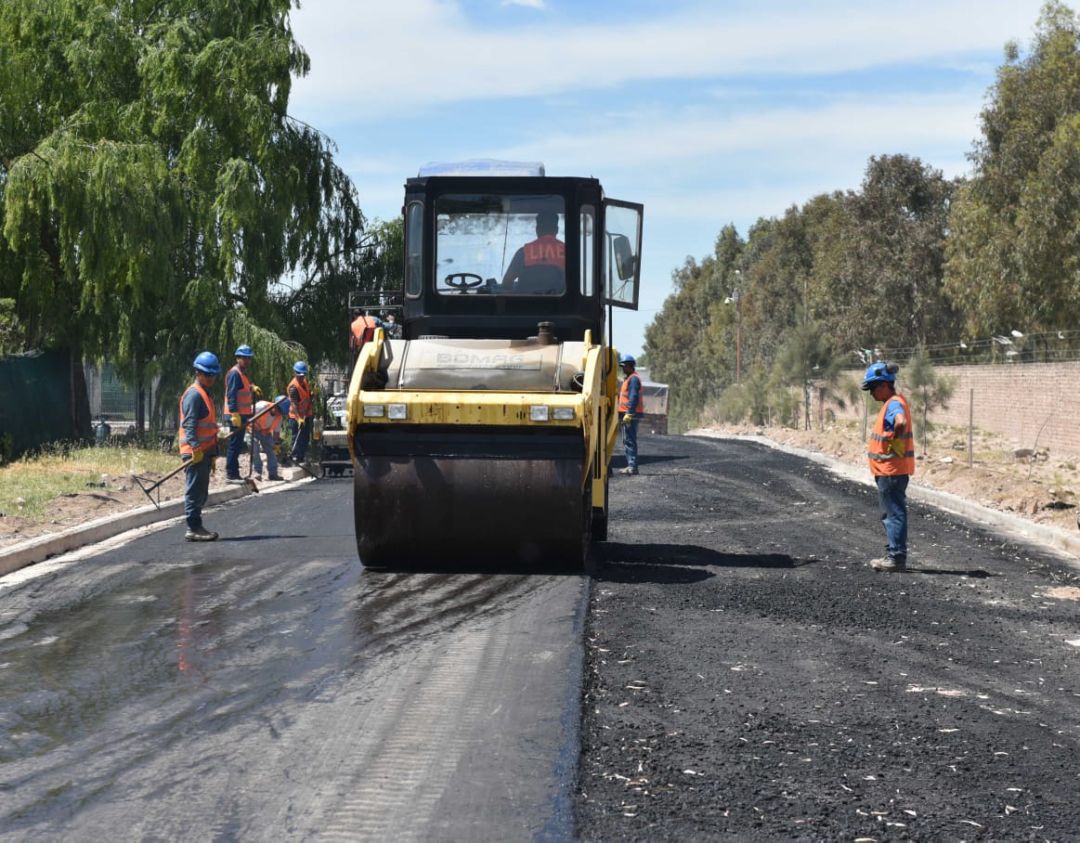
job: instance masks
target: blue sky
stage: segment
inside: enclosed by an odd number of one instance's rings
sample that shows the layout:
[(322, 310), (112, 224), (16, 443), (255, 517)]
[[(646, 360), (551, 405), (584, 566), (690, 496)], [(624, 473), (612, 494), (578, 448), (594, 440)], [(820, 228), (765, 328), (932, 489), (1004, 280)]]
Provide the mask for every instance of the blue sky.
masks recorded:
[(339, 147), (339, 160), (355, 182), (367, 217), (386, 219), (399, 215), (404, 183), (424, 162), (490, 158), (544, 162), (549, 175), (596, 176), (610, 197), (645, 203), (641, 311), (616, 311), (615, 340), (621, 351), (640, 352), (645, 328), (671, 290), (671, 273), (689, 257), (708, 256), (721, 227), (733, 222), (743, 236), (758, 217), (775, 216), (821, 192), (857, 188), (870, 155), (901, 153), (918, 156), (950, 177), (969, 172), (967, 155), (979, 133), (978, 117), (1009, 39), (1025, 42), (1032, 33), (1042, 0), (949, 0), (896, 2), (633, 0), (306, 0), (292, 17), (295, 36), (311, 57), (312, 72), (294, 85), (290, 112), (327, 133)]

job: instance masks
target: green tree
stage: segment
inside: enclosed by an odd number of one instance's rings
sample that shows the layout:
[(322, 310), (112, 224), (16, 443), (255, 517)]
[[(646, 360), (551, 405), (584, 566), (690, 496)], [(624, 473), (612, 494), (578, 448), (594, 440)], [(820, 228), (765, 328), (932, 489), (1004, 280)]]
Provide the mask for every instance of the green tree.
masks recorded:
[[(239, 3), (223, 0), (6, 0), (0, 11), (0, 293), (13, 297), (30, 343), (70, 348), (75, 375), (83, 357), (109, 356), (137, 383), (155, 371), (177, 381), (199, 349), (210, 348), (227, 357), (239, 341), (254, 345), (262, 372), (285, 368), (302, 350), (282, 339), (287, 325), (273, 299), (274, 283), (284, 276), (349, 273), (364, 222), (351, 183), (334, 161), (329, 139), (287, 113), (292, 78), (307, 73), (310, 60), (294, 40), (289, 24), (290, 0)], [(79, 432), (89, 432), (85, 404)]]
[(972, 154), (975, 176), (959, 193), (951, 214), (944, 289), (965, 313), (967, 330), (973, 335), (995, 333), (1017, 327), (1027, 331), (1054, 330), (1075, 325), (1080, 319), (1080, 18), (1064, 3), (1050, 1), (1043, 6), (1030, 50), (1023, 57), (1016, 43), (1006, 46), (1006, 57), (981, 118), (983, 133)]
[(13, 299), (0, 299), (0, 356), (16, 353), (24, 349), (25, 342), (22, 335), (21, 327), (15, 314), (15, 303)]
[(791, 330), (776, 356), (774, 371), (778, 380), (785, 385), (798, 387), (802, 392), (804, 412), (804, 429), (808, 430), (812, 427), (810, 410), (813, 391), (818, 390), (820, 402), (829, 399), (843, 402), (843, 396), (836, 392), (840, 374), (840, 363), (835, 354), (830, 340), (818, 324), (810, 320), (803, 320)]
[(350, 294), (358, 291), (386, 293), (384, 304), (400, 303), (400, 292), (403, 288), (404, 246), (403, 223), (400, 218), (387, 222), (376, 222), (370, 226), (355, 252), (354, 258), (348, 265), (315, 271), (293, 288), (282, 289), (275, 300), (288, 334), (302, 344), (312, 359), (345, 366), (349, 361), (348, 340), (350, 323), (347, 307)]
[(903, 155), (871, 157), (859, 192), (848, 199), (852, 231), (839, 245), (847, 252), (848, 276), (842, 280), (847, 289), (842, 297), (848, 304), (843, 321), (858, 328), (858, 333), (847, 335), (851, 349), (875, 344), (892, 347), (911, 346), (956, 335), (958, 318), (941, 289), (950, 203), (957, 184), (918, 159)]
[(735, 380), (736, 308), (725, 302), (739, 286), (740, 278), (736, 273), (744, 243), (730, 224), (721, 230), (712, 254), (699, 263), (691, 258), (673, 274), (674, 291), (665, 301), (661, 310), (646, 329), (645, 350), (653, 379), (670, 384), (671, 396), (670, 422), (673, 430), (683, 430), (695, 424), (707, 404), (715, 401), (727, 384)]
[(929, 417), (930, 412), (938, 407), (946, 408), (955, 388), (954, 380), (937, 372), (932, 365), (925, 347), (920, 347), (904, 371), (903, 378), (905, 393), (909, 398), (913, 414), (919, 417), (924, 454), (929, 452), (929, 437), (932, 427)]

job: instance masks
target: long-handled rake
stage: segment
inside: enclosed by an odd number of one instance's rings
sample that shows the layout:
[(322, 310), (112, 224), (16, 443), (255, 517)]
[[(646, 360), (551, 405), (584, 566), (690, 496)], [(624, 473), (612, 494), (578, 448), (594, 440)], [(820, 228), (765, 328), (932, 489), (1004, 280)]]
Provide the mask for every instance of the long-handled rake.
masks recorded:
[[(184, 461), (163, 477), (155, 481), (132, 474), (132, 478), (156, 508), (160, 509), (160, 487), (168, 480), (177, 474), (187, 466), (188, 461)], [(265, 408), (247, 421), (249, 425), (258, 418), (267, 413), (276, 406), (283, 402), (283, 399)], [(259, 490), (254, 480), (249, 476), (243, 479), (245, 484), (251, 492), (258, 494)], [(208, 456), (203, 459), (210, 459)]]

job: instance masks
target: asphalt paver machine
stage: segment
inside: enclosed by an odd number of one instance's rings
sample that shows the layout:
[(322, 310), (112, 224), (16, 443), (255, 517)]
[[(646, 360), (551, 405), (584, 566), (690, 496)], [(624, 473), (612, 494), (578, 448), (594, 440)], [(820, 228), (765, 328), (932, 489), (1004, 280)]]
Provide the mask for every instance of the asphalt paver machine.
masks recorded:
[(595, 178), (546, 177), (542, 166), (488, 162), (426, 167), (404, 186), (405, 264), (401, 339), (389, 339), (381, 329), (361, 351), (352, 374), (347, 401), (348, 442), (354, 470), (354, 511), (358, 553), (364, 565), (387, 568), (479, 561), (581, 566), (592, 540), (606, 540), (610, 462), (618, 434), (617, 391), (618, 355), (611, 340), (612, 308), (638, 308), (643, 206), (606, 198)]

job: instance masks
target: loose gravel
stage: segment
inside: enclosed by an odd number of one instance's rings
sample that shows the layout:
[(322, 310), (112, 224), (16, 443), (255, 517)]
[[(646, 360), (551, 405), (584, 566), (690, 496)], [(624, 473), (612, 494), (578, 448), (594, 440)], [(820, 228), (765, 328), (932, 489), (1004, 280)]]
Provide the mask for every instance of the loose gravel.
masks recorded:
[(1071, 839), (1080, 825), (1080, 623), (1076, 596), (1080, 575), (1058, 556), (1014, 543), (924, 506), (910, 506), (910, 574), (875, 573), (865, 563), (882, 552), (884, 538), (873, 489), (838, 479), (818, 465), (750, 443), (653, 436), (643, 441), (640, 476), (612, 478), (610, 541), (597, 547), (587, 626), (577, 816), (578, 834), (592, 840), (748, 838), (771, 839)]

